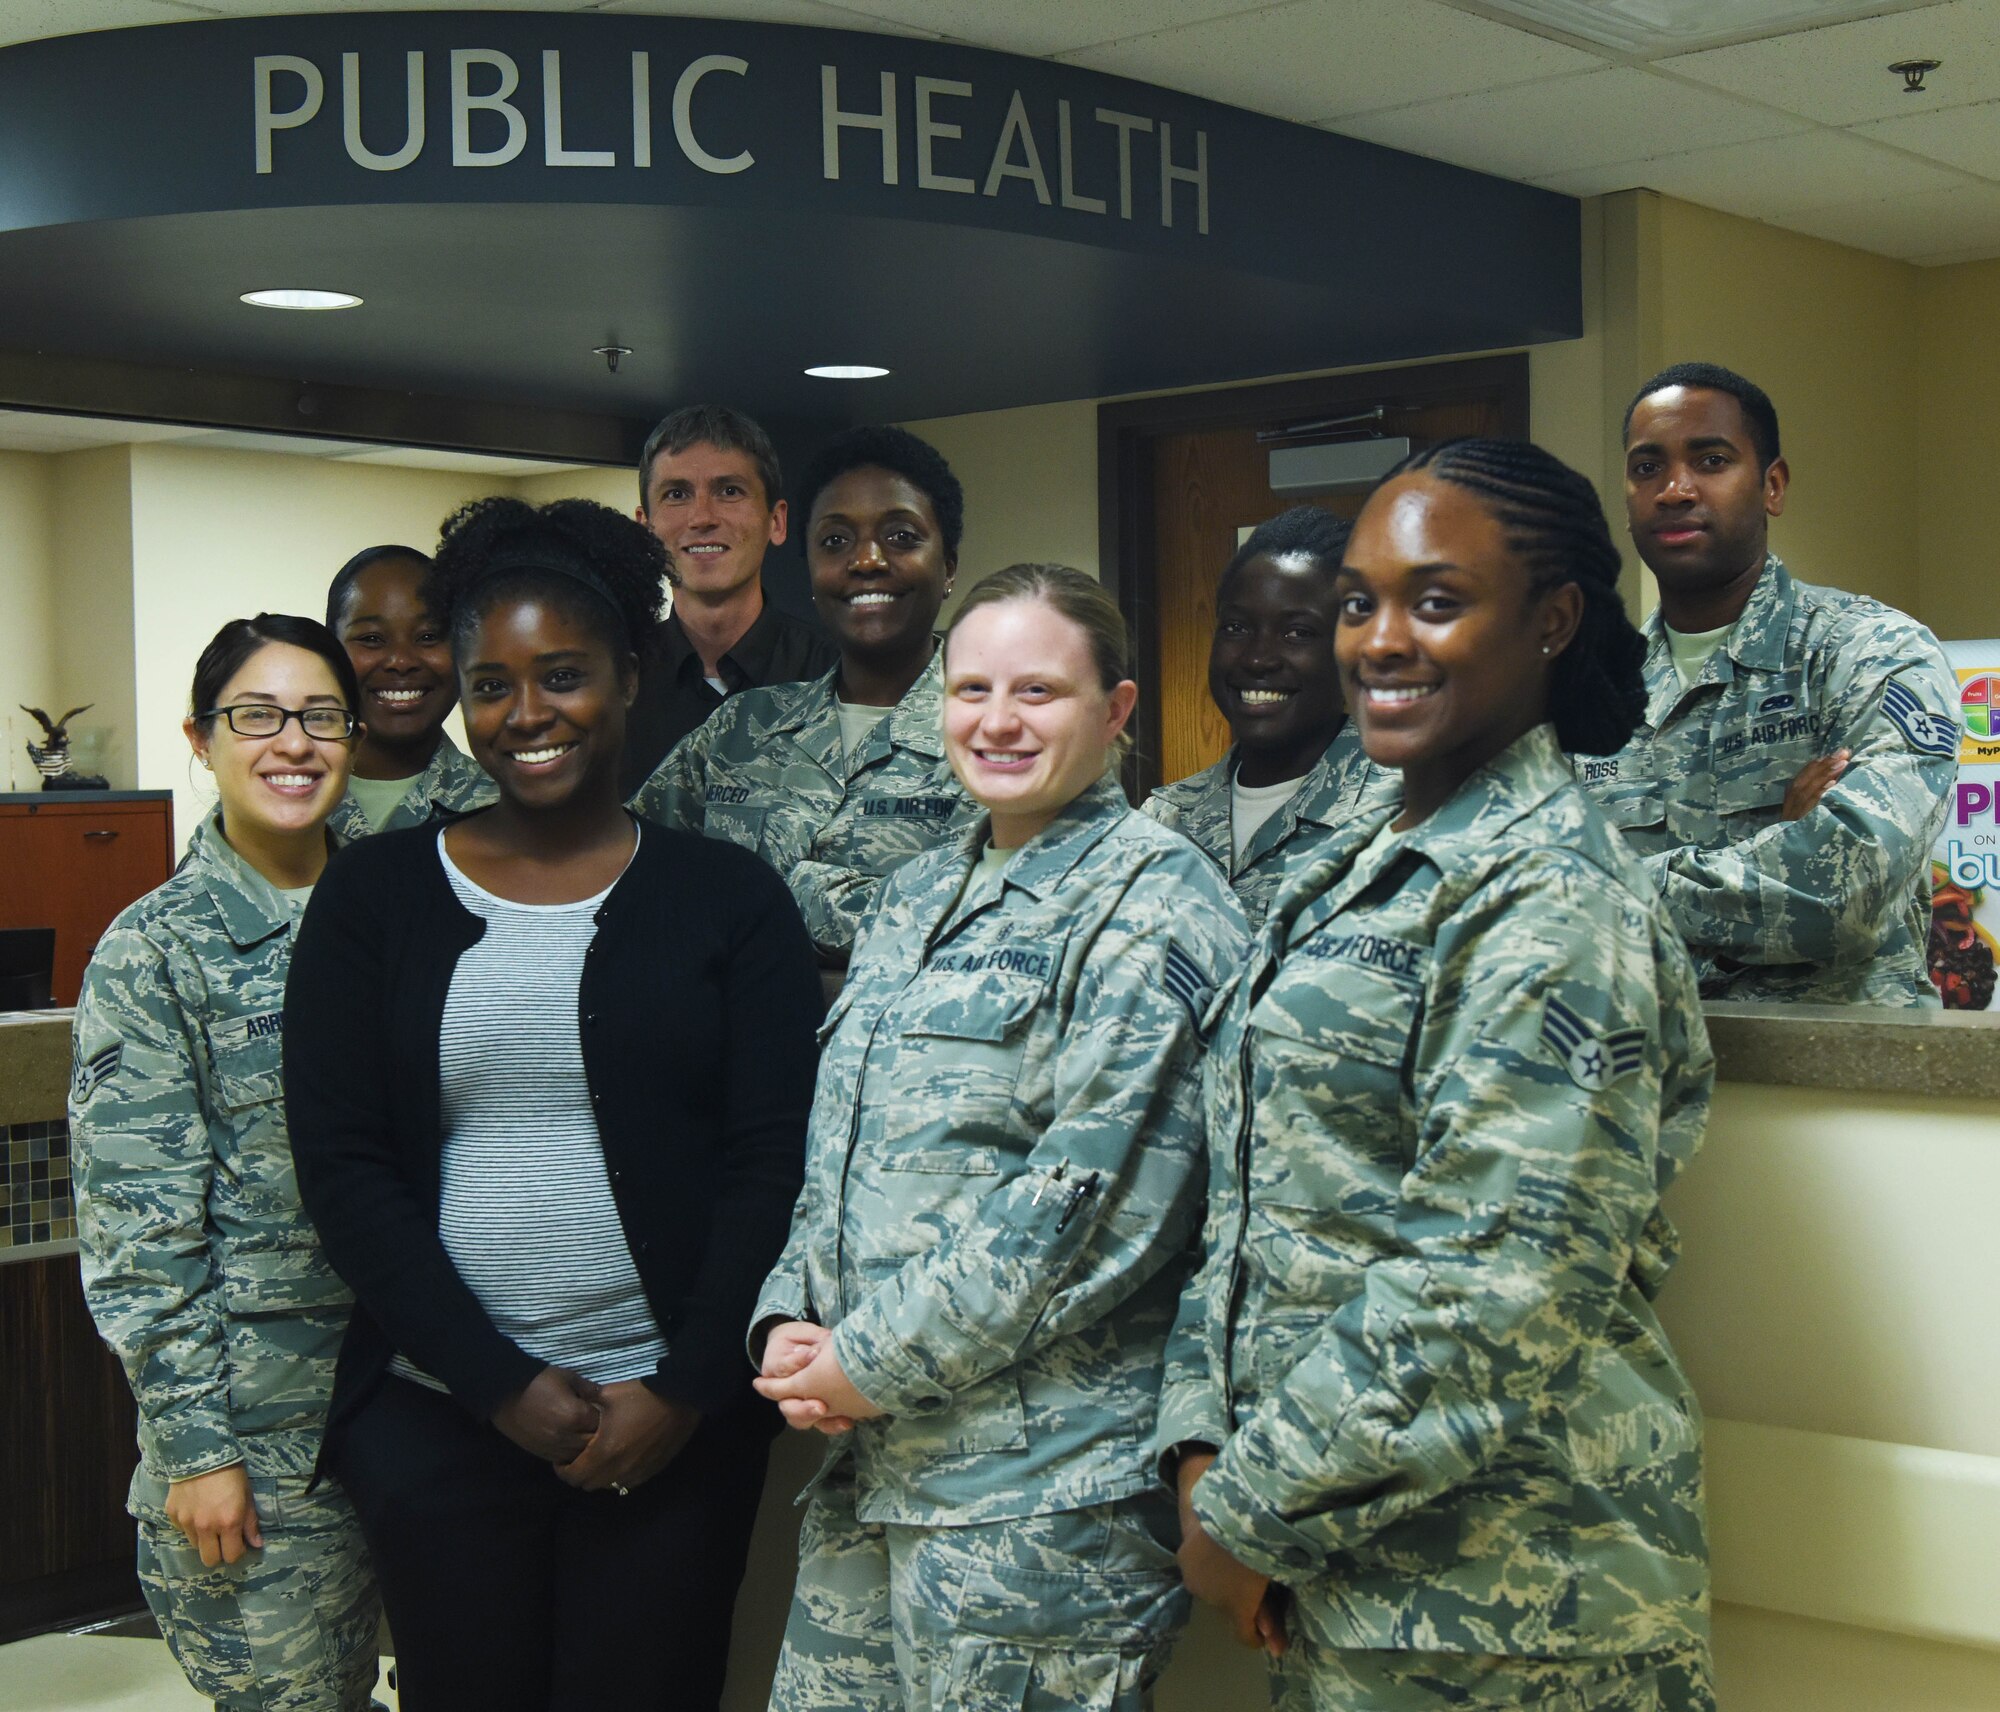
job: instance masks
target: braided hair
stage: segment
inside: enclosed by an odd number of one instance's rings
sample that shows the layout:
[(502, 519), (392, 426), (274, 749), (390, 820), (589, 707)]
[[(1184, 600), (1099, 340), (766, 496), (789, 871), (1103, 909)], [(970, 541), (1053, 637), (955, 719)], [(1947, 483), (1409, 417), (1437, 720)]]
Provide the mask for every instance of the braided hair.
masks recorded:
[(1508, 547), (1525, 562), (1535, 594), (1575, 582), (1585, 598), (1577, 634), (1553, 663), (1549, 692), (1550, 713), (1563, 751), (1595, 755), (1615, 754), (1627, 744), (1643, 716), (1645, 642), (1628, 617), (1617, 587), (1622, 562), (1594, 488), (1587, 478), (1531, 442), (1459, 437), (1410, 454), (1383, 481), (1417, 470), (1475, 494), (1504, 529)]
[(538, 507), (505, 495), (466, 502), (446, 519), (424, 598), (451, 635), (454, 656), (460, 660), (485, 616), (505, 601), (527, 597), (548, 605), (608, 645), (618, 660), (642, 651), (658, 621), (666, 563), (665, 548), (649, 530), (608, 507), (585, 499), (563, 499)]
[(1349, 521), (1316, 504), (1299, 504), (1258, 525), (1235, 552), (1218, 581), (1218, 593), (1252, 559), (1261, 556), (1276, 558), (1303, 557), (1328, 573), (1337, 571), (1352, 527)]

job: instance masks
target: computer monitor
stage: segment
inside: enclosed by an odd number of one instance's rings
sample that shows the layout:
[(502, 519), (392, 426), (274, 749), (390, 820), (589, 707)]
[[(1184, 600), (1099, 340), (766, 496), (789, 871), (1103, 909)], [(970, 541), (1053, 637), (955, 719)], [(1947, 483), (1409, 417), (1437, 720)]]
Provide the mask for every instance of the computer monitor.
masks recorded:
[(55, 949), (55, 932), (53, 928), (0, 929), (0, 1012), (49, 1008), (52, 1004), (52, 979)]

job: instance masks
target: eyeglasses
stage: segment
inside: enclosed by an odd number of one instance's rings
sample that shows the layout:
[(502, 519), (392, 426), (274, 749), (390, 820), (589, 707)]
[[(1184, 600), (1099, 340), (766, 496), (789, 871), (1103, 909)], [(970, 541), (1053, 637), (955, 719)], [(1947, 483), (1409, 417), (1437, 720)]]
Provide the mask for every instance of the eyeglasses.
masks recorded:
[(196, 716), (200, 719), (224, 718), (232, 732), (241, 737), (268, 738), (278, 736), (288, 721), (296, 719), (307, 736), (317, 740), (341, 740), (353, 736), (357, 723), (355, 716), (345, 709), (331, 706), (317, 706), (299, 710), (286, 709), (272, 704), (241, 704), (211, 710)]

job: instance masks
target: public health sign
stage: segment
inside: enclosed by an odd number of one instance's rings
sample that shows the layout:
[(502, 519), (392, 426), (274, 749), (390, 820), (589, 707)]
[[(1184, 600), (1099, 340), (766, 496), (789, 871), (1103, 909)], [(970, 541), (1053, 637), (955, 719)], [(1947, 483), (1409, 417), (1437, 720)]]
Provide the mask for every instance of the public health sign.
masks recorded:
[(1996, 952), (2000, 952), (2000, 640), (1946, 641), (1944, 651), (1959, 680), (1961, 734), (1958, 774), (1947, 824), (1934, 849), (1932, 871), (1934, 892), (1929, 950), (1930, 971), (1947, 1008), (1975, 1010), (1992, 1009), (1996, 983)]

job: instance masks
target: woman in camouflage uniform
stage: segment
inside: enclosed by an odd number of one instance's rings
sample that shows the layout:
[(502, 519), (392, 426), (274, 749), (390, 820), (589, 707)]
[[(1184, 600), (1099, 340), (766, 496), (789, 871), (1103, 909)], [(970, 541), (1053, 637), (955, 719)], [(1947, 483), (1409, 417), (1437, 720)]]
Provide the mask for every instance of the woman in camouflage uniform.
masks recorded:
[(1004, 570), (971, 593), (946, 642), (944, 740), (955, 770), (985, 812), (968, 832), (890, 875), (828, 1027), (793, 1235), (753, 1322), (763, 1346), (763, 1390), (799, 1425), (839, 1435), (806, 1517), (797, 1590), (771, 1703), (787, 1712), (943, 1712), (943, 1708), (1140, 1708), (1188, 1609), (1172, 1557), (1174, 1514), (1148, 1462), (1166, 1335), (1187, 1270), (1201, 1199), (1198, 1072), (1207, 1002), (1244, 956), (1243, 916), (1219, 873), (1190, 843), (1131, 810), (1108, 766), (1135, 699), (1118, 609), (1091, 579), (1061, 566)]
[(1615, 753), (1640, 715), (1642, 648), (1615, 591), (1620, 562), (1590, 483), (1536, 447), (1473, 439), (1421, 452), (1375, 491), (1359, 518), (1339, 576), (1341, 678), (1370, 758), (1401, 773), (1403, 801), (1363, 817), (1288, 877), (1217, 1031), (1208, 1084), (1209, 1252), (1177, 1324), (1159, 1430), (1164, 1467), (1180, 1489), (1188, 1585), (1230, 1615), (1239, 1639), (1276, 1655), (1275, 1699), (1288, 1712), (1426, 1712), (1447, 1707), (1676, 1712), (1710, 1708), (1700, 1412), (1651, 1306), (1676, 1251), (1659, 1199), (1699, 1146), (1713, 1073), (1689, 958), (1646, 874), (1574, 781), (1564, 752)]
[(336, 574), (327, 592), (327, 628), (342, 640), (358, 678), (365, 735), (356, 747), (347, 790), (329, 824), (341, 844), (377, 833), (467, 813), (495, 801), (497, 789), (482, 769), (452, 742), (443, 725), (457, 703), (457, 679), (445, 627), (433, 609), (430, 558), (412, 548), (387, 544), (357, 552)]
[(913, 856), (950, 841), (977, 816), (943, 755), (939, 726), (941, 678), (935, 623), (955, 577), (964, 519), (963, 489), (943, 456), (903, 428), (871, 425), (839, 434), (816, 453), (801, 478), (799, 511), (816, 610), (841, 651), (838, 666), (815, 681), (758, 686), (731, 696), (667, 754), (631, 801), (636, 813), (670, 827), (727, 840), (757, 852), (789, 885), (825, 968), (845, 967), (859, 926), (872, 911), (883, 877)]
[(1257, 526), (1231, 559), (1218, 582), (1208, 672), (1210, 698), (1228, 722), (1232, 743), (1222, 758), (1206, 769), (1151, 793), (1141, 812), (1184, 834), (1216, 862), (1229, 881), (1254, 930), (1261, 925), (1288, 864), (1305, 859), (1352, 818), (1393, 799), (1395, 778), (1370, 762), (1342, 702), (1334, 656), (1337, 610), (1334, 582), (1350, 525), (1319, 506), (1300, 504)]
[(118, 916), (95, 951), (74, 1018), (75, 1066), (70, 1104), (85, 1293), (101, 1333), (123, 1362), (138, 1405), (141, 1460), (130, 1487), (142, 1587), (160, 1628), (193, 1686), (228, 1712), (354, 1712), (368, 1706), (376, 1675), (377, 1598), (357, 1525), (337, 1484), (311, 1482), (350, 1301), (300, 1208), (281, 1096), (282, 1003), (297, 921), (328, 857), (327, 822), (347, 782), (358, 692), (352, 667), (334, 636), (310, 619), (268, 614), (226, 625), (200, 657), (186, 731), (196, 756), (214, 773), (220, 806), (195, 832), (178, 873)]

